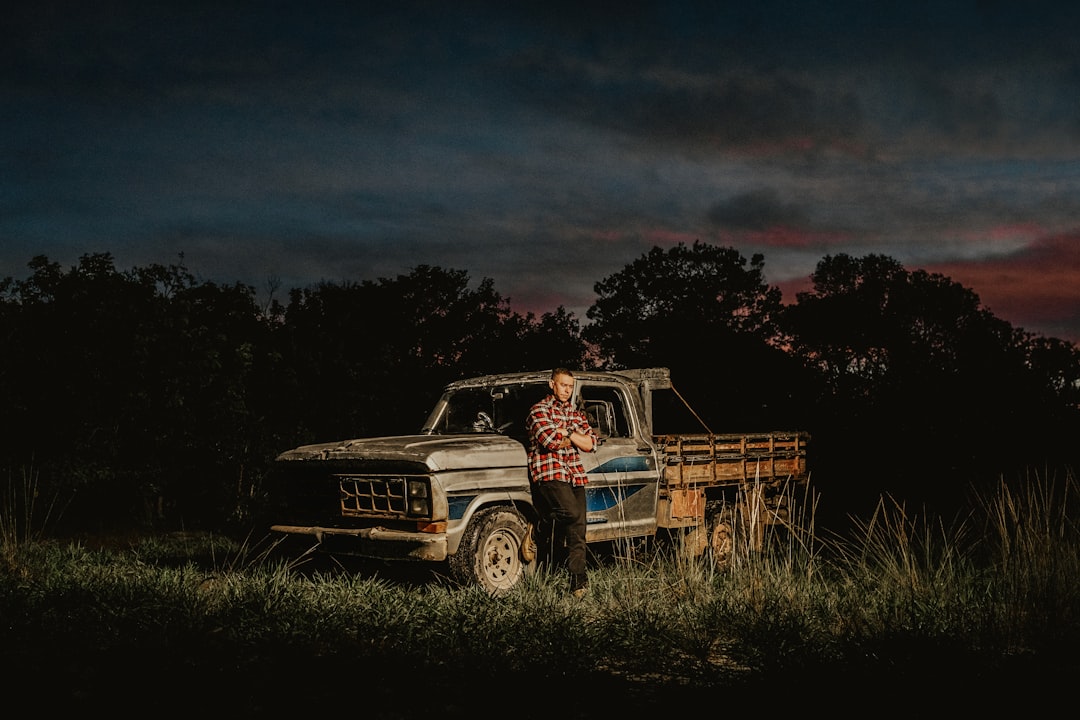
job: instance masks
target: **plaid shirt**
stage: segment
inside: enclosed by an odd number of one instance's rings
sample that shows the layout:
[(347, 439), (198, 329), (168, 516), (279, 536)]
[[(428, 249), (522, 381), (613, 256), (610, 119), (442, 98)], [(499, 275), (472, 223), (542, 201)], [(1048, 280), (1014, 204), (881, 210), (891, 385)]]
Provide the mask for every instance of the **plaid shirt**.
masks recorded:
[(545, 399), (533, 405), (527, 419), (527, 430), (531, 440), (530, 444), (528, 464), (530, 478), (533, 482), (560, 481), (583, 487), (587, 482), (587, 477), (581, 461), (578, 448), (572, 445), (567, 448), (560, 448), (560, 436), (556, 430), (563, 428), (591, 436), (594, 444), (599, 440), (594, 430), (590, 427), (584, 412), (576, 409), (568, 402), (564, 403), (558, 401), (553, 394), (549, 394)]

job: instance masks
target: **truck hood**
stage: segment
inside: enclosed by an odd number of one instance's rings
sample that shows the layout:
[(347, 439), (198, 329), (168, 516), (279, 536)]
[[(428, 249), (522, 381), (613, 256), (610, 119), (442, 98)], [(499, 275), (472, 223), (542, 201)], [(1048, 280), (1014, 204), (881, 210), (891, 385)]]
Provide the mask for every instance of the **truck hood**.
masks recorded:
[(463, 435), (415, 435), (357, 439), (301, 446), (278, 455), (277, 461), (362, 460), (400, 460), (424, 463), (433, 471), (502, 467), (525, 467), (527, 460), (526, 450), (520, 442), (508, 437), (492, 434), (467, 434)]

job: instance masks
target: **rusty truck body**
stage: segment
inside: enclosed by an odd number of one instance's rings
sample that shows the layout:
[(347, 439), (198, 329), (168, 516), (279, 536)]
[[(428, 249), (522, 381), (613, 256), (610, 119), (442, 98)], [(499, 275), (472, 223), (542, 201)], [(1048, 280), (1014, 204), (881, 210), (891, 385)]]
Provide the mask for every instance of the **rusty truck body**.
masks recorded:
[[(320, 552), (385, 560), (442, 563), (451, 577), (463, 583), (477, 583), (494, 595), (508, 592), (536, 567), (526, 540), (537, 520), (528, 479), (525, 422), (531, 405), (549, 392), (550, 370), (481, 376), (448, 384), (418, 434), (354, 439), (302, 446), (280, 454), (275, 462), (283, 495), (272, 532), (312, 538)], [(589, 480), (587, 487), (587, 542), (595, 543), (663, 537), (678, 539), (681, 547), (723, 563), (730, 553), (738, 522), (744, 536), (758, 545), (767, 526), (789, 522), (795, 489), (806, 486), (808, 433), (797, 431), (726, 434), (699, 433), (657, 434), (653, 429), (655, 394), (673, 389), (668, 368), (643, 369), (575, 372), (576, 384), (572, 401), (584, 410), (601, 440), (595, 452), (581, 454)]]

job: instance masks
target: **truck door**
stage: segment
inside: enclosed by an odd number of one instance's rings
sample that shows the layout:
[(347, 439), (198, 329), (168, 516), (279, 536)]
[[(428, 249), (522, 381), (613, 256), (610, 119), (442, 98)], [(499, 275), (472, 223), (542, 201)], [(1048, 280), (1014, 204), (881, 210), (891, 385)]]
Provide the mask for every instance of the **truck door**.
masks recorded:
[(633, 406), (621, 386), (598, 382), (578, 381), (578, 401), (601, 441), (594, 453), (582, 453), (582, 460), (589, 479), (586, 492), (587, 502), (587, 542), (593, 542), (655, 534), (659, 475), (655, 448), (644, 437), (641, 426), (632, 410)]

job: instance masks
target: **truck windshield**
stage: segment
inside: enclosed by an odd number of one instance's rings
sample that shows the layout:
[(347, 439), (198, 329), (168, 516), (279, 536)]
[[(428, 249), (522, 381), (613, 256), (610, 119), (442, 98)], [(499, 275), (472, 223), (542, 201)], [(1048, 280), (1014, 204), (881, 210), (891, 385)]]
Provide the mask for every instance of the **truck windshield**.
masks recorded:
[(438, 434), (500, 433), (525, 442), (525, 421), (532, 404), (541, 399), (549, 392), (547, 381), (540, 383), (524, 383), (462, 388), (444, 394), (425, 425), (422, 432)]

